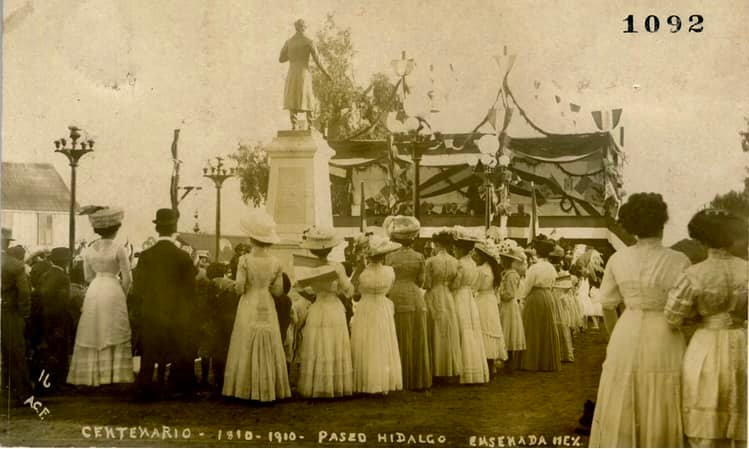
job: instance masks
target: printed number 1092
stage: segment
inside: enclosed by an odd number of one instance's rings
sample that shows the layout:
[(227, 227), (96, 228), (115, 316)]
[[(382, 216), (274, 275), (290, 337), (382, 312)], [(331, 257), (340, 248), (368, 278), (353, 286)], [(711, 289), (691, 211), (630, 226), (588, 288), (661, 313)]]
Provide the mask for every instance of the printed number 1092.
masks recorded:
[[(704, 19), (702, 15), (695, 14), (689, 16), (689, 23), (688, 32), (701, 33), (703, 30), (703, 25)], [(661, 26), (660, 19), (654, 15), (647, 15), (644, 21), (644, 27), (647, 32), (651, 33), (655, 33), (659, 31)], [(676, 15), (671, 15), (666, 18), (666, 24), (671, 28), (668, 30), (672, 33), (676, 33), (682, 30), (682, 19)], [(639, 33), (635, 26), (635, 16), (631, 14), (622, 19), (626, 24), (626, 28), (622, 33)]]

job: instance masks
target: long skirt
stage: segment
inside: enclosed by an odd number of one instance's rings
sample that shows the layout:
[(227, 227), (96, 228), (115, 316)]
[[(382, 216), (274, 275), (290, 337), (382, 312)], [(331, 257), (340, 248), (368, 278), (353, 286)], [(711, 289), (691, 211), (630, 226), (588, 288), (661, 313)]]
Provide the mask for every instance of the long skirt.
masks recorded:
[(354, 375), (354, 393), (386, 393), (390, 391), (402, 390), (403, 386), (401, 361), (394, 320), (394, 312), (393, 303), (384, 295), (365, 294), (356, 305), (351, 322), (351, 346)]
[(508, 357), (505, 341), (497, 303), (497, 298), (493, 290), (485, 290), (478, 293), (476, 297), (476, 301), (478, 308), (482, 331), (485, 351), (487, 360), (497, 360), (506, 361)]
[(429, 351), (427, 320), (427, 308), (423, 296), (423, 292), (415, 283), (404, 280), (396, 280), (387, 297), (393, 301), (395, 309), (395, 323), (403, 377), (403, 389), (408, 390), (418, 390), (430, 388), (432, 384), (431, 359)]
[(291, 393), (288, 378), (285, 354), (276, 313), (275, 304), (268, 290), (256, 288), (245, 293), (239, 301), (227, 357), (222, 395), (267, 402), (290, 397)]
[(520, 366), (522, 370), (537, 371), (558, 371), (561, 367), (560, 340), (554, 320), (554, 307), (551, 289), (539, 288), (533, 288), (527, 297), (523, 313), (523, 324), (526, 336), (526, 349), (523, 353)]
[(351, 355), (351, 349), (345, 308), (339, 299), (333, 294), (318, 294), (315, 302), (309, 308), (305, 325), (300, 357), (301, 363), (297, 389), (302, 396), (309, 397), (323, 397), (330, 398), (351, 395), (353, 391), (353, 369)]
[(672, 329), (667, 323), (661, 310), (645, 311), (628, 306), (617, 322), (609, 341), (600, 379), (589, 447), (684, 447), (682, 416), (681, 374), (685, 343), (681, 331)]
[(484, 383), (489, 382), (490, 376), (487, 364), (480, 318), (477, 304), (473, 295), (473, 290), (469, 287), (463, 287), (453, 292), (455, 300), (460, 330), (463, 361), (463, 369), (460, 376), (461, 384)]
[(74, 349), (67, 377), (67, 383), (77, 385), (98, 386), (103, 384), (122, 383), (131, 383), (135, 381), (133, 366), (130, 325), (126, 297), (115, 275), (106, 273), (98, 273), (87, 290), (77, 330)]
[(570, 294), (567, 290), (553, 289), (552, 293), (553, 299), (555, 319), (555, 323), (559, 337), (561, 361), (570, 362), (574, 362), (574, 351), (571, 333), (571, 326), (572, 318), (567, 299)]
[[(685, 353), (682, 371), (683, 412), (684, 432), (692, 445), (718, 447), (746, 447), (747, 431), (747, 330), (742, 328), (713, 328), (714, 317), (708, 317), (702, 325), (711, 327), (698, 329), (690, 341)], [(729, 323), (731, 318), (726, 316)]]
[(430, 353), (432, 357), (432, 369), (434, 377), (451, 377), (460, 375), (462, 368), (462, 355), (460, 333), (453, 295), (446, 284), (437, 284), (425, 293), (425, 300), (428, 310), (428, 324), (430, 348)]
[(521, 312), (517, 300), (513, 299), (509, 301), (503, 301), (499, 303), (499, 310), (501, 323), (505, 338), (506, 347), (508, 351), (522, 351), (526, 349), (526, 341)]

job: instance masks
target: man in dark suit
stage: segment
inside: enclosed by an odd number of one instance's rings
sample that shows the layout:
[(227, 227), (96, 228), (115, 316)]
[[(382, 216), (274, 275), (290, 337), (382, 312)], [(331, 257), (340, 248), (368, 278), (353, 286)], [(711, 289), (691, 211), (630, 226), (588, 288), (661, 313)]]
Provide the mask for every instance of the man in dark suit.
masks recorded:
[(50, 268), (43, 273), (39, 281), (40, 314), (39, 318), (40, 344), (34, 358), (34, 373), (39, 372), (43, 369), (50, 374), (51, 389), (41, 389), (40, 391), (55, 391), (64, 384), (68, 371), (68, 363), (69, 351), (72, 347), (75, 334), (70, 313), (71, 305), (70, 279), (65, 268), (69, 265), (71, 256), (69, 248), (61, 247), (53, 249), (48, 259), (51, 264)]
[(14, 405), (21, 405), (31, 394), (31, 382), (27, 360), (25, 335), (25, 325), (30, 313), (30, 287), (23, 263), (5, 253), (12, 238), (11, 229), (2, 228), (2, 277), (0, 310), (1, 330), (0, 341), (2, 362), (2, 393), (14, 401)]
[[(133, 293), (136, 298), (141, 344), (141, 367), (138, 379), (138, 398), (143, 399), (153, 399), (164, 394), (165, 366), (171, 362), (169, 380), (178, 394), (191, 396), (195, 384), (194, 361), (196, 354), (194, 335), (198, 318), (194, 316), (196, 305), (196, 269), (189, 255), (177, 247), (174, 240), (177, 227), (177, 214), (170, 209), (158, 209), (154, 222), (159, 238), (156, 244), (141, 253), (134, 278)], [(154, 366), (158, 362), (157, 383), (153, 383)]]

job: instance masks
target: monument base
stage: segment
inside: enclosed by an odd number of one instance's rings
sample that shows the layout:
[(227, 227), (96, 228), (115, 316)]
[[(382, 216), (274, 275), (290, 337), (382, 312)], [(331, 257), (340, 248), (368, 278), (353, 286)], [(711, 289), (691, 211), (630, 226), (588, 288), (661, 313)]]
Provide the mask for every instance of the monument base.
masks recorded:
[(270, 168), (266, 210), (275, 220), (278, 233), (282, 240), (281, 244), (275, 246), (277, 256), (283, 263), (289, 274), (293, 273), (292, 266), (293, 253), (306, 253), (299, 245), (302, 233), (311, 226), (333, 227), (329, 166), (328, 162), (335, 153), (320, 134), (314, 130), (295, 130), (293, 131), (279, 131), (276, 137), (266, 149)]

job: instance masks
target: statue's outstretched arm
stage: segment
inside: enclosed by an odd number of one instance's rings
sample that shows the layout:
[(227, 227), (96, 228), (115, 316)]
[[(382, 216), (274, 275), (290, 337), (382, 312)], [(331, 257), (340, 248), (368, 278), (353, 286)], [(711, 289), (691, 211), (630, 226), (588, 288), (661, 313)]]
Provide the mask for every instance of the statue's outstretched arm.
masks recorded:
[(284, 63), (288, 61), (289, 61), (288, 52), (288, 43), (289, 42), (285, 43), (280, 53), (279, 59), (279, 63)]
[(317, 52), (314, 46), (314, 44), (311, 48), (311, 55), (315, 63), (320, 70), (328, 79), (332, 81), (332, 77), (330, 75), (323, 66), (320, 61), (318, 57)]

